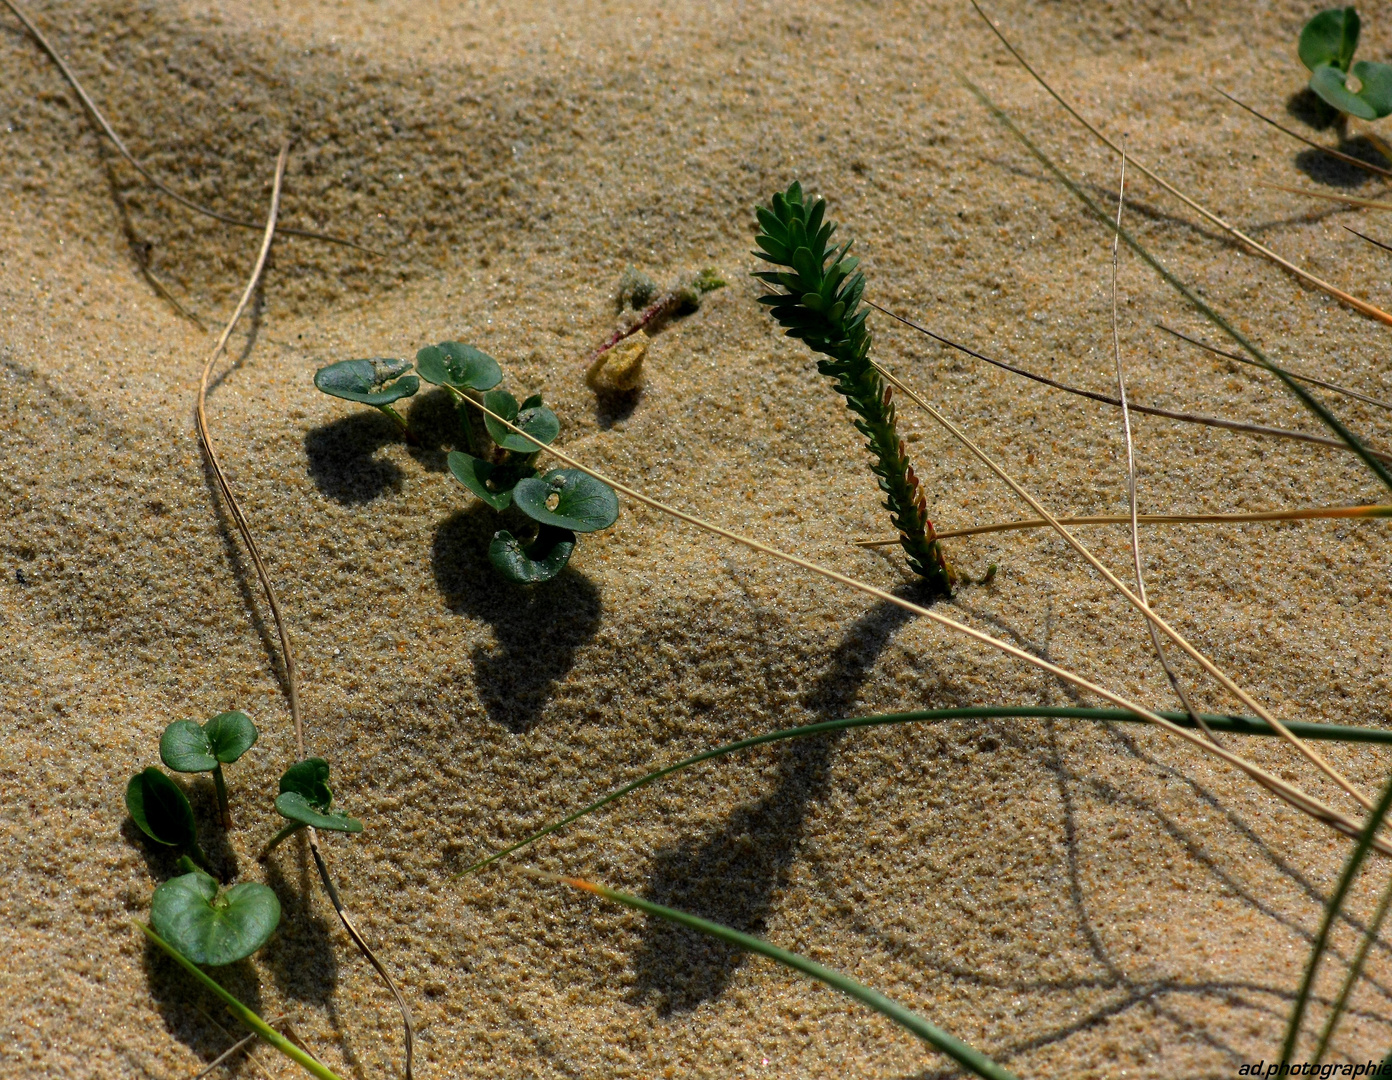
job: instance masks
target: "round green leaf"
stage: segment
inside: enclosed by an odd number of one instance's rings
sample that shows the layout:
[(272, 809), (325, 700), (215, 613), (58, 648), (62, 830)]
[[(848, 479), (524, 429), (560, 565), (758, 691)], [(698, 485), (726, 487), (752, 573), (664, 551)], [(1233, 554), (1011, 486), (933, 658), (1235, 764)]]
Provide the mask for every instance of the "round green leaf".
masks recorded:
[(363, 832), (362, 822), (339, 811), (328, 811), (326, 805), (314, 804), (297, 791), (286, 791), (278, 796), (275, 803), (277, 811), (286, 818), (318, 829), (354, 833)]
[[(540, 395), (535, 395), (527, 400), (520, 409), (515, 397), (506, 391), (493, 390), (484, 395), (485, 407), (527, 432), (544, 445), (551, 443), (559, 433), (559, 421), (553, 411), (542, 405)], [(539, 448), (531, 440), (513, 432), (491, 416), (485, 415), (485, 426), (490, 436), (500, 448), (524, 454), (534, 452)]]
[(1362, 84), (1357, 96), (1371, 107), (1379, 119), (1392, 113), (1392, 65), (1368, 61), (1358, 61), (1353, 64), (1352, 73)]
[(281, 916), (281, 908), (275, 893), (265, 885), (249, 882), (236, 885), (219, 895), (217, 883), (205, 873), (195, 871), (162, 883), (154, 890), (151, 911), (151, 923), (158, 934), (194, 963), (216, 966), (231, 963), (249, 956), (264, 945), (276, 928)]
[[(578, 470), (558, 469), (543, 476), (520, 480), (513, 491), (513, 503), (530, 517), (541, 523), (579, 532), (593, 532), (609, 527), (616, 520), (619, 510), (617, 497), (610, 487)], [(547, 506), (552, 496), (556, 496), (553, 506)]]
[(1312, 71), (1323, 65), (1329, 65), (1341, 71), (1347, 71), (1356, 47), (1360, 30), (1360, 19), (1354, 7), (1326, 9), (1312, 17), (1302, 30), (1298, 45), (1298, 54), (1303, 64)]
[(452, 475), (465, 487), (496, 510), (504, 510), (511, 504), (513, 487), (521, 478), (534, 476), (536, 471), (531, 466), (514, 463), (495, 465), (459, 451), (452, 451), (446, 459)]
[(416, 394), (421, 382), (416, 375), (406, 374), (412, 365), (405, 359), (356, 359), (334, 363), (318, 370), (314, 377), (314, 383), (319, 390), (336, 397), (376, 406), (382, 406)]
[(232, 763), (255, 744), (258, 738), (258, 731), (248, 716), (240, 711), (228, 711), (212, 718), (202, 727), (218, 762)]
[(569, 530), (543, 525), (536, 540), (526, 548), (509, 531), (501, 530), (496, 533), (489, 547), (489, 557), (492, 564), (505, 579), (521, 584), (537, 583), (552, 579), (563, 569), (572, 554), (576, 541), (575, 534)]
[(218, 766), (218, 759), (214, 754), (213, 747), (204, 728), (193, 721), (181, 720), (168, 725), (161, 737), (159, 750), (161, 759), (168, 768), (180, 772), (197, 772), (210, 771)]
[(502, 380), (502, 369), (492, 357), (472, 346), (454, 342), (444, 342), (436, 346), (428, 346), (418, 351), (416, 361), (417, 370), (422, 378), (435, 385), (446, 385), (461, 389), (489, 390)]
[(190, 847), (196, 845), (196, 830), (192, 810), (183, 792), (158, 768), (150, 767), (132, 777), (126, 789), (125, 802), (130, 815), (142, 832), (157, 842), (171, 847)]
[(1310, 88), (1327, 103), (1339, 111), (1367, 120), (1377, 119), (1377, 114), (1372, 106), (1346, 88), (1346, 72), (1327, 64), (1316, 67), (1309, 81)]
[(292, 765), (280, 778), (279, 789), (281, 793), (292, 793), (300, 796), (309, 804), (321, 810), (327, 810), (332, 802), (332, 794), (327, 782), (330, 770), (327, 760), (320, 758), (310, 758)]

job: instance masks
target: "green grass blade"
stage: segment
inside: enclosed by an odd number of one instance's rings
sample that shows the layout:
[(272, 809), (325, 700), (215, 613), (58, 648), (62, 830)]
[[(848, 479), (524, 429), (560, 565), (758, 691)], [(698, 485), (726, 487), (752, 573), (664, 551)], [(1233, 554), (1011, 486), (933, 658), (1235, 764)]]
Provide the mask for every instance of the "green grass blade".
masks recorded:
[(1314, 1064), (1318, 1065), (1322, 1060), (1333, 1034), (1346, 1007), (1348, 999), (1361, 974), (1368, 954), (1389, 909), (1392, 905), (1392, 877), (1384, 888), (1373, 918), (1367, 927), (1358, 951), (1350, 965), (1344, 984), (1332, 1007), (1314, 1056)]
[(205, 987), (221, 999), (233, 1014), (264, 1041), (300, 1065), (319, 1080), (341, 1080), (340, 1077), (278, 1032), (221, 986), (206, 973), (167, 942), (148, 926), (137, 921), (135, 925), (156, 945), (183, 967)]
[(1337, 885), (1325, 908), (1324, 918), (1314, 943), (1289, 1021), (1281, 1053), (1281, 1062), (1289, 1062), (1293, 1054), (1315, 978), (1327, 944), (1330, 931), (1342, 908), (1343, 903), (1370, 849), (1372, 840), (1392, 806), (1392, 779), (1389, 779), (1378, 802), (1369, 816), (1356, 844), (1346, 862)]
[(1392, 474), (1344, 424), (1321, 402), (1295, 380), (1282, 368), (1272, 362), (1259, 348), (1164, 266), (1125, 228), (1116, 228), (1110, 217), (1057, 165), (978, 87), (964, 76), (959, 76), (964, 84), (1002, 125), (1006, 127), (1055, 178), (1081, 201), (1090, 214), (1124, 242), (1197, 310), (1283, 383), (1290, 392), (1356, 454), (1360, 457), (1384, 485), (1392, 491)]
[[(1134, 723), (1147, 723), (1132, 713), (1120, 709), (1040, 706), (977, 706), (865, 716), (835, 720), (770, 732), (704, 751), (650, 772), (517, 842), (491, 854), (453, 876), (457, 879), (470, 875), (499, 860), (633, 792), (667, 776), (703, 762), (768, 743), (857, 728), (927, 722), (943, 722), (958, 719), (1018, 719), (1045, 718)], [(1300, 739), (1392, 744), (1392, 731), (1335, 724), (1291, 721), (1285, 726)], [(1236, 715), (1200, 714), (1212, 730), (1247, 735), (1274, 736), (1278, 733), (1259, 718)], [(1183, 727), (1195, 727), (1187, 713), (1162, 711), (1159, 715)]]
[(987, 1080), (1017, 1080), (1016, 1076), (977, 1050), (878, 992), (841, 973), (755, 937), (682, 911), (662, 906), (588, 881), (563, 877), (556, 880), (766, 957), (811, 977), (859, 1001), (917, 1036), (954, 1060), (974, 1074)]

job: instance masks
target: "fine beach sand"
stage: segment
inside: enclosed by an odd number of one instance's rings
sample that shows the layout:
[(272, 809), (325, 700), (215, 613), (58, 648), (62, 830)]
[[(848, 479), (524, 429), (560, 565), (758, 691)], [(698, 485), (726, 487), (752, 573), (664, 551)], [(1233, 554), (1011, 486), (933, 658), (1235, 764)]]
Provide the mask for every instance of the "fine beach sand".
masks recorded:
[[(563, 420), (558, 446), (653, 495), (888, 589), (909, 588), (902, 559), (849, 546), (888, 527), (843, 403), (755, 302), (752, 206), (798, 177), (857, 242), (873, 298), (990, 353), (1103, 392), (1113, 389), (1109, 239), (953, 78), (968, 73), (1112, 207), (1118, 170), (1007, 57), (966, 3), (562, 3), (127, 1), (35, 4), (30, 8), (139, 159), (166, 182), (220, 211), (263, 221), (278, 142), (294, 133), (281, 223), (354, 237), (385, 256), (283, 236), (208, 402), (211, 430), (276, 580), (300, 657), (309, 749), (332, 760), (335, 796), (368, 830), (324, 843), (344, 897), (416, 1012), (418, 1077), (910, 1077), (951, 1075), (946, 1059), (832, 990), (575, 893), (506, 872), (450, 881), (470, 861), (661, 763), (753, 733), (855, 713), (990, 703), (1069, 704), (1067, 687), (922, 621), (626, 502), (616, 527), (584, 539), (562, 578), (526, 593), (500, 583), (483, 556), (495, 519), (447, 475), (439, 445), (408, 448), (380, 415), (316, 393), (312, 371), (332, 359), (403, 355), (445, 338), (473, 342), (501, 360), (514, 392), (542, 391)], [(121, 795), (169, 722), (241, 707), (260, 724), (261, 744), (228, 771), (237, 826), (226, 843), (210, 819), (211, 785), (187, 785), (216, 860), (278, 890), (286, 918), (268, 948), (221, 978), (264, 1015), (287, 1013), (304, 1042), (345, 1077), (401, 1076), (399, 1017), (334, 918), (301, 841), (256, 861), (277, 822), (270, 796), (295, 750), (268, 613), (195, 444), (192, 409), (202, 360), (249, 274), (259, 236), (190, 214), (150, 190), (96, 133), (57, 71), (7, 11), (0, 11), (0, 725), (0, 1072), (9, 1077), (190, 1077), (233, 1041), (234, 1020), (146, 946), (133, 925), (172, 866), (128, 822)], [(676, 776), (537, 845), (517, 863), (588, 877), (752, 931), (880, 989), (1027, 1077), (1224, 1077), (1277, 1051), (1314, 931), (1349, 844), (1189, 746), (1132, 725), (992, 720), (885, 728), (756, 750)], [(1222, 101), (1219, 85), (1324, 141), (1286, 107), (1305, 79), (1292, 46), (1310, 5), (1099, 4), (993, 4), (1003, 28), (1083, 110), (1183, 188), (1299, 263), (1387, 307), (1387, 257), (1338, 226), (1389, 235), (1382, 218), (1259, 186), (1258, 179), (1371, 194), (1379, 183), (1326, 163)], [(1158, 609), (1281, 718), (1389, 724), (1389, 566), (1386, 522), (1155, 528), (1142, 534), (1147, 581)], [(1119, 416), (948, 352), (876, 315), (877, 356), (943, 407), (1059, 513), (1126, 511)], [(1159, 708), (1174, 705), (1140, 620), (1052, 536), (1023, 532), (946, 543), (965, 572), (1000, 571), (939, 609)], [(1281, 361), (1392, 398), (1388, 332), (1239, 249), (1138, 177), (1125, 214), (1145, 243)], [(1221, 511), (1385, 500), (1372, 475), (1345, 452), (1136, 418), (1143, 511)], [(1318, 430), (1272, 380), (1168, 338), (1155, 321), (1218, 340), (1138, 259), (1122, 254), (1119, 340), (1135, 401)], [(637, 400), (598, 402), (583, 380), (585, 355), (614, 325), (614, 285), (630, 264), (665, 282), (709, 264), (731, 283), (654, 337)], [(1004, 488), (902, 400), (900, 422), (943, 528), (1023, 516)], [(1392, 1047), (1392, 954), (1379, 947), (1336, 1039), (1336, 1061), (1378, 1059)], [(1282, 745), (1230, 737), (1228, 744), (1345, 811), (1353, 803)], [(1327, 756), (1369, 792), (1381, 787), (1387, 752), (1328, 745)], [(1359, 938), (1343, 925), (1316, 995), (1331, 1000)], [(1108, 565), (1130, 576), (1124, 530), (1082, 530)], [(1342, 399), (1341, 416), (1388, 447), (1388, 413)], [(1392, 18), (1367, 10), (1361, 57), (1392, 53)], [(410, 413), (427, 433), (446, 423), (439, 394), (420, 395)], [(210, 330), (185, 321), (141, 276), (140, 259)], [(1377, 864), (1348, 905), (1364, 920), (1387, 871)], [(1203, 707), (1238, 707), (1179, 664)], [(297, 1070), (263, 1047), (254, 1055), (277, 1077)]]

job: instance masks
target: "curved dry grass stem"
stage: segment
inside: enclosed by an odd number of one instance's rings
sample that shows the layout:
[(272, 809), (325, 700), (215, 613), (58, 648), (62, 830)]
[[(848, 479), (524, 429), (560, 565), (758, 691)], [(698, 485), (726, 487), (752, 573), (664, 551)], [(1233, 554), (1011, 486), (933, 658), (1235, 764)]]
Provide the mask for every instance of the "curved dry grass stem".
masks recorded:
[[(1310, 443), (1352, 453), (1359, 452), (1340, 439), (1253, 423), (1141, 405), (1131, 402), (1130, 411), (1193, 424)], [(952, 340), (882, 306), (868, 298), (864, 298), (865, 304), (946, 346), (999, 368), (1065, 392), (1119, 408), (1120, 400), (1109, 395), (1072, 386), (984, 354)], [(1365, 447), (1365, 451), (1381, 461), (1392, 464), (1392, 454)]]
[[(13, 0), (0, 0), (16, 16), (58, 68), (64, 78), (72, 88), (93, 121), (112, 143), (123, 158), (149, 183), (162, 193), (190, 210), (229, 225), (260, 231), (263, 225), (218, 212), (193, 201), (165, 184), (149, 172), (132, 154), (88, 94), (73, 71), (25, 11)], [(384, 257), (384, 253), (347, 239), (313, 231), (287, 227), (279, 228), (281, 235), (293, 235), (351, 248), (379, 257)], [(178, 307), (178, 303), (170, 297), (165, 297)]]
[[(1130, 160), (1135, 168), (1200, 215), (1233, 237), (1302, 280), (1318, 288), (1365, 315), (1392, 327), (1392, 315), (1295, 265), (1241, 231), (1188, 196), (1132, 156)], [(1037, 71), (1029, 64), (985, 13), (976, 0), (971, 0), (973, 7), (1005, 47), (1035, 80), (1076, 120), (1097, 139), (1120, 155), (1123, 150), (1090, 123), (1047, 83)]]
[(1233, 96), (1222, 90), (1214, 87), (1215, 91), (1254, 116), (1294, 139), (1339, 160), (1376, 175), (1392, 178), (1392, 171), (1334, 149), (1319, 144), (1284, 126)]
[[(1136, 516), (1137, 523), (1149, 525), (1211, 523), (1250, 523), (1254, 522), (1392, 517), (1392, 505), (1370, 504), (1366, 505), (1237, 513), (1185, 514), (1153, 514)], [(1049, 522), (1041, 518), (1008, 521), (950, 530), (934, 529), (938, 539), (979, 535), (1010, 531), (1032, 530), (1051, 527)], [(1094, 525), (1129, 524), (1132, 517), (1114, 515), (1063, 516), (1054, 518), (1062, 525)], [(867, 548), (889, 547), (899, 544), (898, 537), (855, 540), (853, 546)]]
[[(1012, 657), (1098, 697), (1177, 736), (1205, 752), (1218, 757), (1261, 784), (1284, 801), (1347, 837), (1358, 839), (1363, 831), (1357, 823), (1290, 783), (1266, 771), (1251, 762), (1162, 717), (1140, 705), (1077, 674), (1014, 645), (889, 592), (793, 554), (735, 532), (664, 503), (583, 464), (555, 446), (545, 444), (474, 399), (455, 391), (455, 396), (565, 464), (605, 484), (637, 502), (713, 534), (818, 575), (919, 616)], [(1383, 854), (1392, 855), (1392, 843), (1375, 836), (1373, 846)]]
[[(1392, 403), (1367, 395), (1347, 387), (1286, 369), (1282, 369), (1293, 379), (1353, 398), (1392, 412)], [(1199, 348), (1227, 359), (1263, 370), (1262, 366), (1248, 357), (1219, 348), (1201, 340), (1190, 336), (1157, 321), (1154, 325), (1165, 332)]]
[(1163, 634), (1190, 657), (1257, 716), (1265, 721), (1322, 772), (1368, 811), (1372, 808), (1372, 800), (1344, 777), (1319, 754), (1294, 735), (1277, 719), (1215, 664), (1191, 644), (1123, 583), (1072, 534), (980, 447), (941, 413), (877, 362), (876, 367), (889, 383), (904, 393), (950, 433), (1059, 533), (1067, 543)]
[(1392, 203), (1302, 188), (1290, 185), (1260, 180), (1256, 180), (1255, 183), (1259, 186), (1317, 199), (1321, 199), (1371, 209), (1392, 210)]
[[(196, 410), (198, 435), (228, 509), (249, 552), (272, 614), (286, 667), (286, 691), (294, 728), (297, 758), (302, 760), (307, 756), (299, 693), (298, 667), (291, 638), (284, 620), (277, 594), (247, 520), (231, 488), (213, 445), (206, 418), (206, 397), (213, 366), (226, 349), (227, 342), (250, 301), (261, 278), (275, 233), (284, 176), (290, 145), (287, 141), (282, 144), (277, 161), (270, 208), (256, 264), (236, 309), (206, 360), (200, 382)], [(413, 1023), (409, 1010), (397, 986), (353, 923), (335, 888), (320, 849), (316, 830), (307, 826), (306, 833), (311, 851), (326, 892), (347, 933), (390, 990), (402, 1015), (405, 1032), (406, 1078), (411, 1079), (414, 1035)]]
[[(1116, 222), (1111, 254), (1111, 326), (1115, 371), (1122, 416), (1127, 465), (1126, 474), (1134, 573), (1137, 594), (1143, 604), (1149, 605), (1144, 579), (1140, 550), (1135, 455), (1119, 338), (1118, 299), (1119, 253), (1120, 233), (1125, 194), (1126, 154), (1122, 153)], [(1147, 629), (1160, 666), (1174, 692), (1191, 721), (1213, 742), (1219, 742), (1212, 730), (1195, 708), (1167, 657), (1163, 641), (1153, 621), (1147, 619)]]

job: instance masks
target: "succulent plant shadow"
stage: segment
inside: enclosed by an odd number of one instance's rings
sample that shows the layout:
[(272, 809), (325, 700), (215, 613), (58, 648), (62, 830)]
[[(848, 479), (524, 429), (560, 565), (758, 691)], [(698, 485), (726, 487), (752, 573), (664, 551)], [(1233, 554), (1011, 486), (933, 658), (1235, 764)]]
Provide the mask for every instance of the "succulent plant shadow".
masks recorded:
[(1306, 86), (1288, 98), (1286, 104), (1286, 111), (1289, 116), (1319, 131), (1325, 131), (1335, 126), (1340, 116), (1339, 112)]
[[(735, 810), (714, 833), (657, 853), (644, 895), (650, 901), (684, 910), (755, 935), (762, 935), (775, 898), (798, 851), (807, 807), (825, 792), (832, 757), (840, 734), (795, 740), (782, 750), (775, 785), (761, 800)], [(634, 959), (636, 982), (629, 999), (636, 1003), (655, 997), (660, 1015), (690, 1011), (705, 1001), (719, 996), (746, 954), (736, 948), (659, 920), (649, 920)], [(853, 623), (829, 658), (827, 670), (807, 692), (803, 699), (815, 722), (853, 715), (860, 689), (895, 632), (913, 616), (900, 608), (882, 601)], [(923, 602), (929, 589), (916, 581), (895, 591), (897, 595)]]
[(400, 432), (389, 418), (378, 412), (358, 412), (309, 431), (304, 438), (310, 476), (319, 491), (340, 504), (351, 505), (369, 502), (390, 491), (399, 491), (404, 475), (396, 464), (375, 455), (382, 446), (400, 441)]
[(474, 680), (478, 694), (491, 719), (514, 733), (525, 733), (535, 725), (554, 685), (572, 668), (577, 650), (592, 638), (598, 629), (602, 607), (599, 591), (587, 577), (571, 568), (543, 585), (523, 586), (502, 580), (490, 564), (486, 549), (494, 532), (510, 523), (510, 516), (478, 504), (451, 516), (439, 526), (432, 547), (432, 567), (438, 589), (453, 612), (485, 621), (494, 629), (496, 647), (479, 646), (473, 651)]
[(438, 388), (412, 397), (407, 416), (410, 430), (418, 441), (418, 445), (410, 446), (408, 451), (422, 466), (433, 472), (447, 471), (446, 458), (448, 450), (458, 448), (462, 445), (460, 426), (465, 421), (448, 391)]
[[(265, 862), (266, 882), (275, 892), (281, 903), (282, 918), (276, 933), (267, 944), (262, 955), (280, 992), (288, 998), (322, 1005), (330, 1003), (339, 975), (333, 927), (322, 914), (316, 913), (307, 899), (318, 882), (311, 868), (306, 841), (298, 838)], [(300, 864), (299, 883), (290, 883), (279, 862), (292, 858)]]
[[(202, 1058), (210, 1060), (227, 1048), (228, 1035), (209, 1022), (208, 1016), (226, 1015), (223, 1006), (212, 994), (204, 991), (178, 964), (147, 939), (142, 956), (149, 993), (169, 1032)], [(260, 982), (255, 968), (248, 959), (211, 969), (218, 982), (253, 1011), (262, 1012)]]
[[(1353, 165), (1331, 157), (1318, 150), (1308, 149), (1297, 154), (1294, 159), (1295, 166), (1312, 181), (1327, 186), (1341, 188), (1356, 188), (1372, 180), (1372, 174)], [(1342, 140), (1337, 147), (1341, 152), (1368, 162), (1381, 168), (1388, 168), (1388, 162), (1366, 138), (1356, 137), (1349, 140)]]

